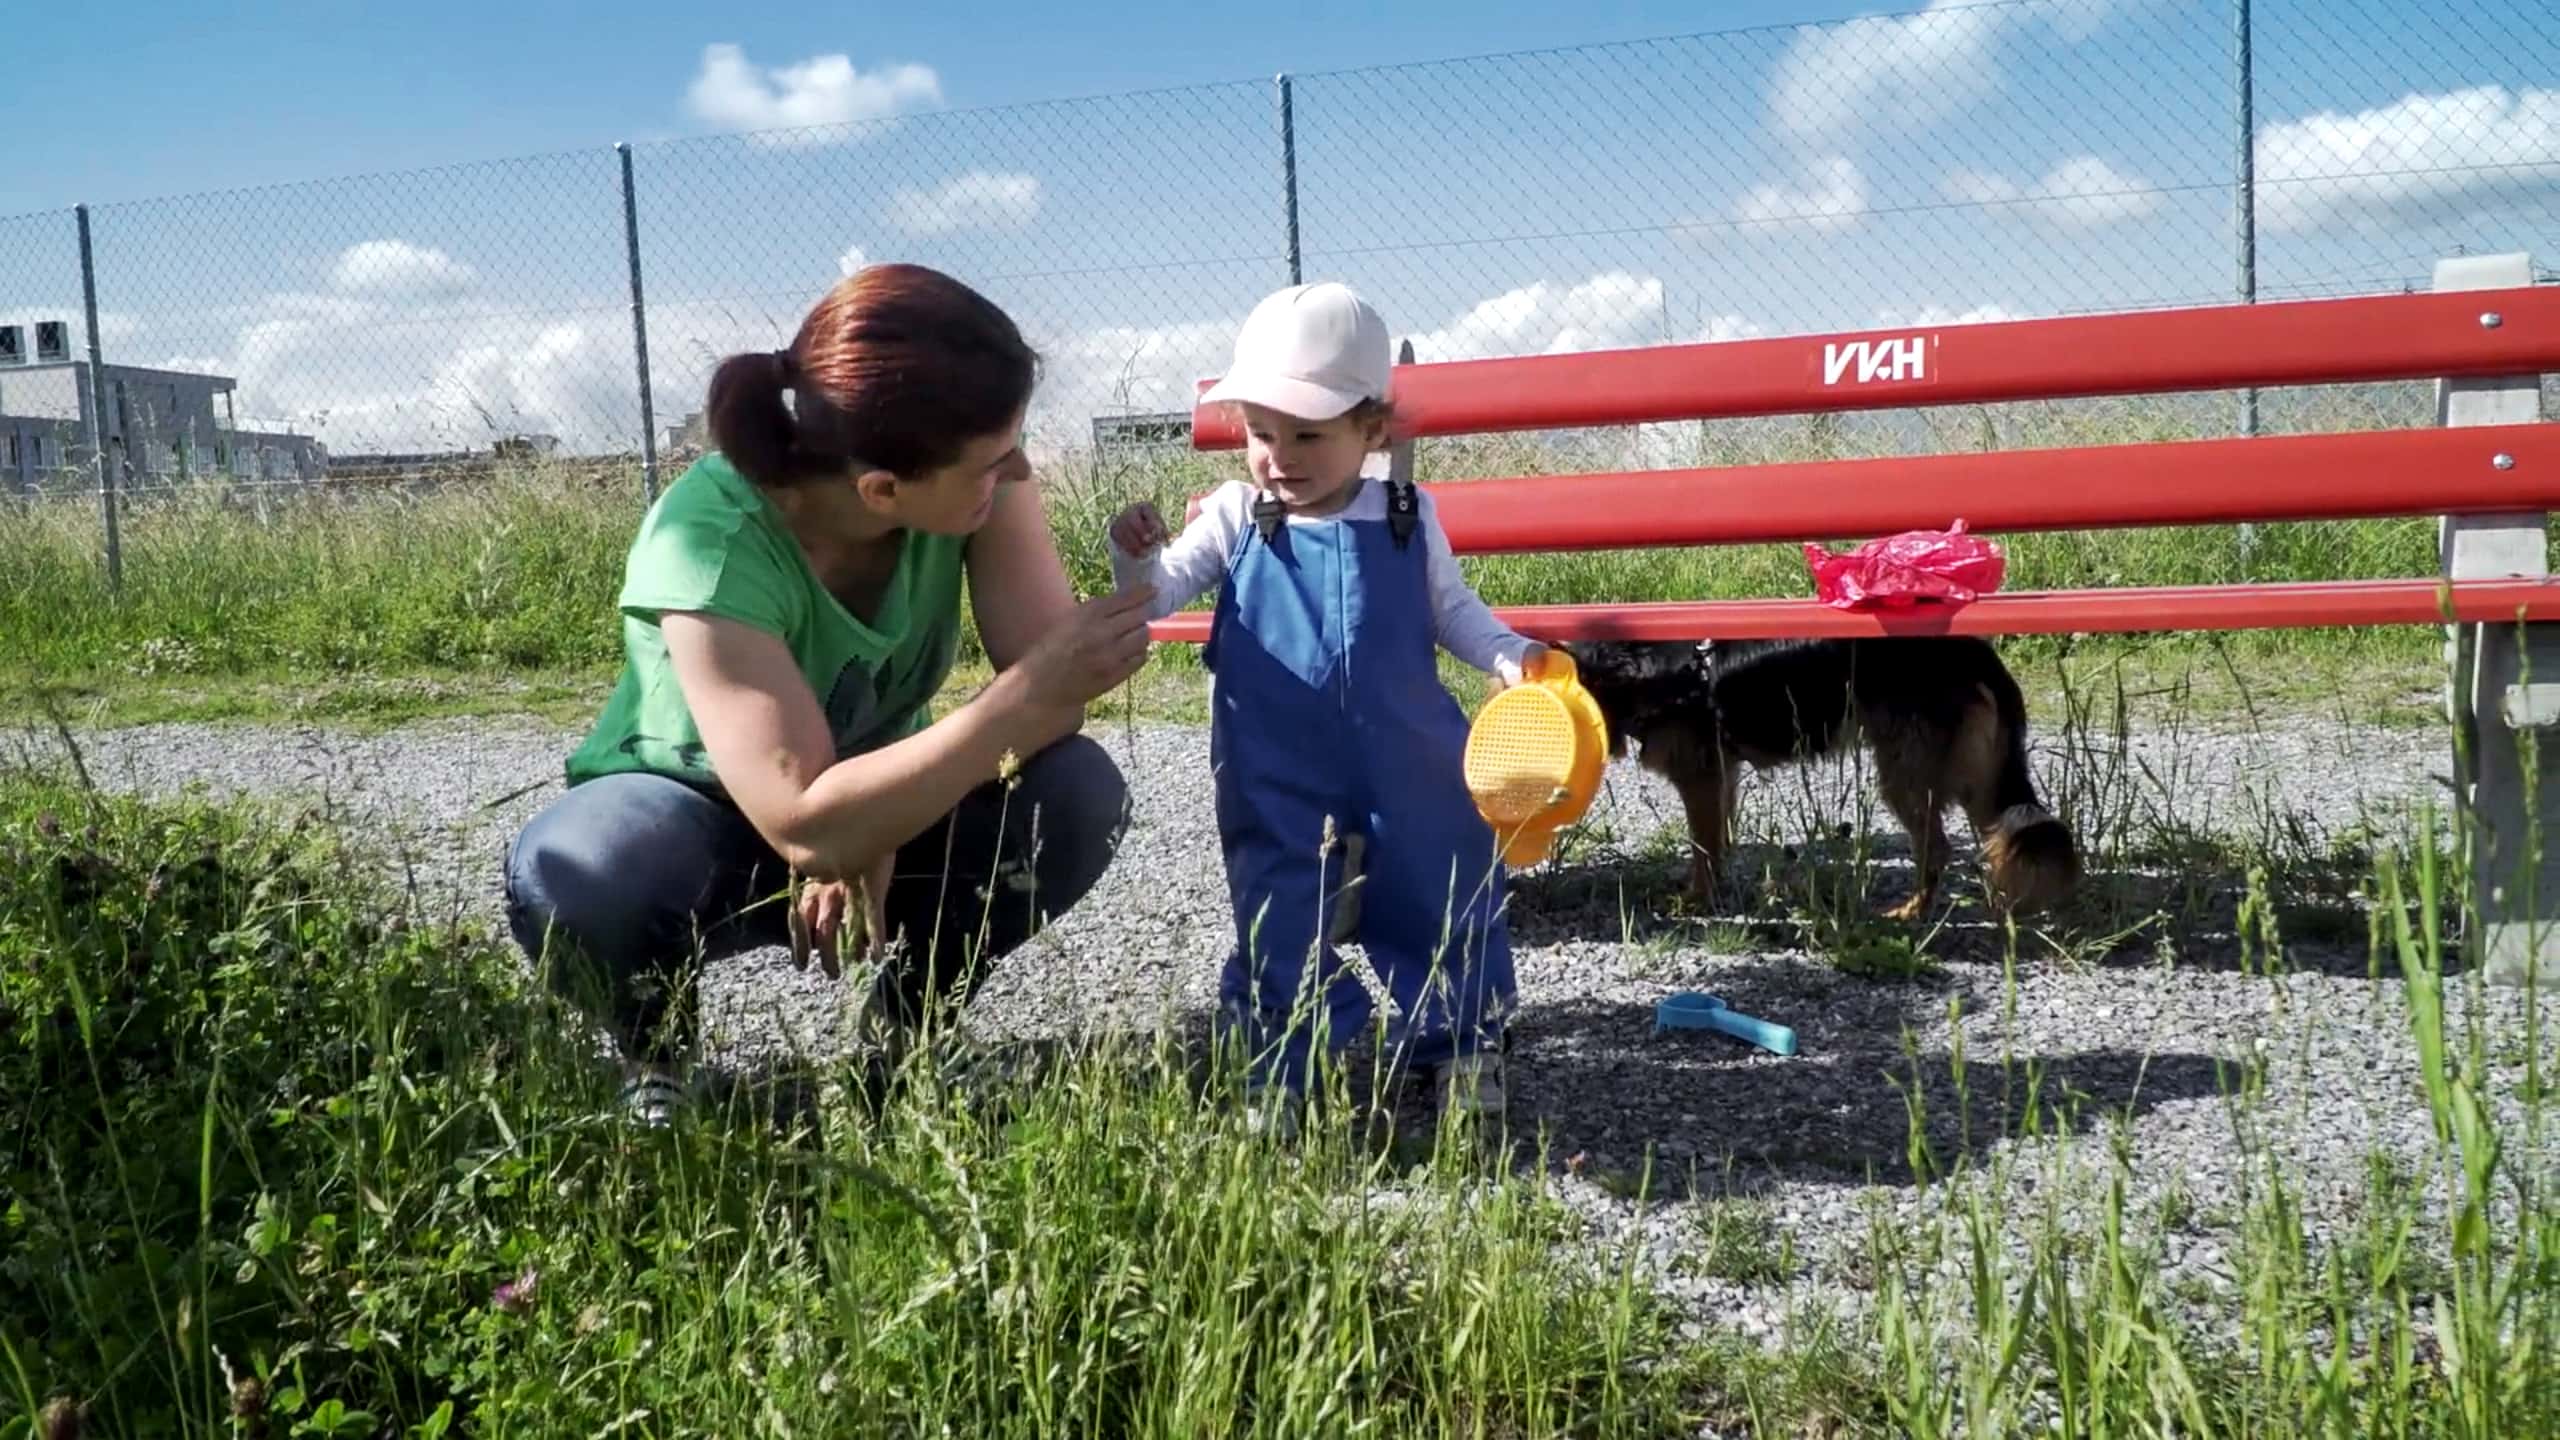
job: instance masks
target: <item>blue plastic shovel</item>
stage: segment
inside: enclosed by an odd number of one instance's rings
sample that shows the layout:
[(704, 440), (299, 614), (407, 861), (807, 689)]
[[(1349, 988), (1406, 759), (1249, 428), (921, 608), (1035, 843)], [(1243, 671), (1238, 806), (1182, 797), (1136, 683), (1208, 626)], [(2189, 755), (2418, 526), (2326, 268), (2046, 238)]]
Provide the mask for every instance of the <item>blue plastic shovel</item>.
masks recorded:
[(1666, 997), (1657, 1007), (1656, 1033), (1669, 1029), (1705, 1029), (1724, 1033), (1784, 1057), (1796, 1054), (1797, 1040), (1791, 1028), (1750, 1017), (1730, 1009), (1720, 997), (1698, 992), (1685, 992)]

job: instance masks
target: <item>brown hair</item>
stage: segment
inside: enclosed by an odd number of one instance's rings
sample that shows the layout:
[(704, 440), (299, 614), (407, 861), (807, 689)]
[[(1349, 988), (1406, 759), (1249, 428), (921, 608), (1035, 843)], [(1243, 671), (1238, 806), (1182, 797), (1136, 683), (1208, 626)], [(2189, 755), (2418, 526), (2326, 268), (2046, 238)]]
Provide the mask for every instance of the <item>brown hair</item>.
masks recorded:
[[(1362, 425), (1375, 424), (1383, 430), (1382, 445), (1392, 448), (1404, 438), (1399, 428), (1403, 420), (1391, 398), (1363, 398), (1343, 416), (1353, 423)], [(1223, 407), (1234, 423), (1240, 427), (1245, 423), (1242, 403), (1229, 401)]]
[(1038, 358), (1007, 313), (979, 293), (942, 272), (915, 265), (880, 263), (842, 280), (813, 306), (787, 350), (731, 355), (712, 377), (707, 400), (708, 427), (719, 450), (744, 476), (761, 485), (779, 487), (859, 466), (913, 479), (953, 462), (969, 442), (995, 434), (1024, 406), (1037, 378)]

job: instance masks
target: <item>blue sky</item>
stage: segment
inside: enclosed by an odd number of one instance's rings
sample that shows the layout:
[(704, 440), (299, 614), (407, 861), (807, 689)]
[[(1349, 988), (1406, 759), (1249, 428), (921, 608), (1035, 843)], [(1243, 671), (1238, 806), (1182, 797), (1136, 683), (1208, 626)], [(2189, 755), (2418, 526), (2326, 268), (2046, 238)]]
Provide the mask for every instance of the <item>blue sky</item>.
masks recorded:
[[(2232, 295), (2233, 72), (2223, 0), (1938, 0), (1913, 13), (1766, 0), (1710, 5), (1504, 3), (1301, 7), (1282, 25), (1239, 8), (1131, 2), (1068, 20), (1028, 6), (914, 6), (765, 20), (650, 3), (585, 9), (461, 0), (357, 33), (354, 5), (280, 4), (211, 27), (199, 11), (125, 6), (112, 26), (11, 12), (12, 50), (84, 60), (19, 69), (0, 216), (88, 199), (95, 209), (103, 345), (110, 358), (234, 374), (243, 413), (318, 432), (337, 450), (484, 443), (491, 430), (536, 429), (607, 447), (637, 435), (614, 139), (634, 140), (659, 420), (680, 418), (721, 352), (775, 344), (847, 264), (901, 257), (949, 267), (1005, 302), (1052, 360), (1042, 419), (1071, 434), (1100, 411), (1177, 405), (1256, 297), (1286, 279), (1271, 72), (1293, 71), (1305, 268), (1359, 284), (1427, 359), (2215, 301)], [(2453, 248), (2527, 248), (2560, 261), (2560, 52), (2548, 0), (2256, 0), (2261, 296), (2399, 289)], [(69, 223), (52, 214), (0, 221), (0, 319), (77, 310)]]
[(1389, 5), (1307, 0), (1275, 22), (1273, 6), (1148, 0), (1095, 3), (800, 4), (755, 16), (756, 7), (649, 0), (573, 5), (524, 0), (445, 0), (433, 5), (364, 5), (328, 0), (244, 4), (230, 17), (200, 3), (128, 0), (106, 24), (49, 0), (4, 0), (8, 50), (41, 63), (11, 63), (7, 163), (0, 166), (0, 214), (660, 138), (710, 129), (683, 102), (707, 42), (730, 41), (762, 65), (844, 53), (861, 69), (901, 62), (932, 66), (947, 104), (972, 107), (1263, 77), (1284, 69), (1320, 70), (1849, 16), (1860, 6), (1811, 0), (1641, 4), (1630, 0), (1445, 0)]

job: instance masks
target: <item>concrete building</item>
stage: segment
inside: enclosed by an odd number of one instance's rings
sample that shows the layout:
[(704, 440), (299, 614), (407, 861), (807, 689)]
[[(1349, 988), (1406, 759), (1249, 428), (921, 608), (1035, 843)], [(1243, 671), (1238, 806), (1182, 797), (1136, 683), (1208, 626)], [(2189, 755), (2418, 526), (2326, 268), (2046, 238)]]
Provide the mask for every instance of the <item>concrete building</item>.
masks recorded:
[(697, 410), (687, 413), (679, 424), (664, 428), (659, 446), (662, 460), (675, 461), (689, 461), (712, 448), (705, 412)]
[(1091, 441), (1096, 454), (1119, 452), (1160, 453), (1189, 451), (1193, 412), (1177, 411), (1111, 414), (1090, 417)]
[[(327, 473), (326, 447), (311, 436), (239, 428), (234, 402), (237, 383), (232, 377), (109, 363), (100, 368), (105, 402), (98, 433), (123, 485), (158, 486), (218, 476), (240, 481), (315, 481)], [(87, 438), (92, 409), (100, 394), (86, 362), (69, 358), (60, 321), (38, 324), (37, 345), (30, 354), (19, 326), (0, 327), (0, 493), (30, 494), (40, 489), (89, 484)]]

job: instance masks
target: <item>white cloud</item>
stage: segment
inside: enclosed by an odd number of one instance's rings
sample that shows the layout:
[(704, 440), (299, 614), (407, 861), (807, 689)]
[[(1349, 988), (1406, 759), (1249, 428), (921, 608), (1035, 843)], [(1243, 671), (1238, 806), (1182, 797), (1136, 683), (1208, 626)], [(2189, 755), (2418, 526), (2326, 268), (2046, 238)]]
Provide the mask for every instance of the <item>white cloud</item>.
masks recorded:
[[(628, 318), (620, 312), (491, 315), (467, 297), (358, 295), (316, 290), (272, 293), (197, 316), (188, 332), (157, 337), (153, 351), (171, 363), (238, 377), (240, 420), (252, 429), (287, 425), (323, 440), (333, 453), (475, 450), (514, 432), (557, 435), (571, 454), (635, 448), (639, 424)], [(1731, 312), (1666, 322), (1664, 284), (1653, 275), (1611, 270), (1574, 282), (1536, 281), (1459, 310), (1413, 338), (1420, 359), (1568, 352), (1630, 345), (1743, 338), (1764, 333), (1758, 322)], [(1032, 334), (1046, 361), (1031, 426), (1044, 455), (1087, 445), (1092, 415), (1189, 410), (1197, 380), (1225, 368), (1241, 312), (1201, 320)], [(740, 313), (727, 303), (657, 303), (649, 316), (657, 422), (670, 428), (699, 406), (709, 374), (721, 356), (782, 344), (799, 314)]]
[(1776, 67), (1772, 98), (1773, 116), (1780, 129), (1802, 136), (1828, 135), (1853, 126), (1873, 112), (1887, 111), (1900, 123), (1936, 117), (1994, 84), (1992, 47), (1999, 28), (2010, 20), (2006, 11), (1963, 0), (1934, 0), (1924, 12), (1905, 16), (1868, 16), (1807, 31)]
[(1792, 189), (1780, 184), (1761, 184), (1744, 195), (1736, 208), (1736, 218), (1746, 224), (1807, 229), (1828, 234), (1856, 225), (1867, 203), (1865, 180), (1857, 165), (1847, 157), (1834, 155), (1810, 167), (1805, 187)]
[(839, 276), (850, 277), (869, 264), (869, 257), (860, 245), (849, 245), (838, 258)]
[(921, 64), (901, 63), (862, 72), (844, 53), (826, 54), (771, 69), (753, 65), (736, 43), (713, 43), (704, 47), (700, 68), (686, 91), (687, 106), (695, 116), (723, 130), (796, 133), (755, 133), (756, 143), (780, 146), (824, 144), (844, 136), (806, 133), (815, 127), (836, 127), (889, 118), (912, 109), (941, 104), (942, 92), (935, 70)]
[(949, 180), (930, 192), (907, 187), (893, 195), (889, 209), (893, 222), (911, 233), (931, 235), (967, 229), (1008, 230), (1024, 228), (1039, 214), (1043, 190), (1038, 179), (1030, 174), (972, 171)]
[(2058, 8), (1985, 4), (1978, 0), (1932, 0), (1917, 14), (1869, 16), (1807, 29), (1774, 69), (1771, 98), (1772, 120), (1780, 130), (1801, 137), (1823, 137), (1871, 123), (1906, 127), (1948, 115), (1998, 86), (1999, 41), (2031, 24), (2051, 24), (2058, 32), (2057, 44), (2077, 43), (2102, 25), (2115, 0), (2091, 0)]
[(1044, 376), (1035, 405), (1058, 412), (1068, 423), (1080, 426), (1084, 417), (1095, 414), (1160, 412), (1190, 409), (1197, 379), (1217, 373), (1229, 362), (1234, 336), (1242, 320), (1238, 318), (1157, 326), (1112, 325), (1080, 332), (1059, 341), (1038, 344), (1044, 355)]
[(1914, 307), (1892, 306), (1881, 307), (1874, 312), (1872, 325), (1877, 328), (1937, 327), (2002, 322), (2023, 318), (2020, 312), (2000, 302), (1983, 302), (1961, 309), (1938, 302), (1926, 302)]
[(382, 239), (358, 243), (343, 250), (330, 270), (330, 284), (344, 294), (386, 297), (423, 297), (451, 295), (467, 289), (477, 280), (473, 269), (439, 249), (398, 239)]
[(1684, 343), (1702, 343), (1757, 338), (1768, 335), (1766, 327), (1756, 321), (1734, 314), (1719, 314), (1707, 317), (1684, 339)]
[(2468, 211), (2521, 184), (2544, 186), (2560, 183), (2560, 89), (2511, 91), (2494, 83), (2440, 94), (2416, 94), (2353, 114), (2325, 111), (2263, 128), (2256, 141), (2257, 219), (2261, 227), (2275, 232), (2298, 231), (2341, 220), (2370, 226), (2430, 211)]
[[(236, 377), (239, 420), (249, 428), (289, 427), (321, 439), (333, 453), (483, 451), (496, 439), (515, 432), (557, 435), (570, 452), (637, 448), (639, 421), (629, 321), (620, 314), (493, 315), (439, 299), (284, 292), (228, 309), (229, 335), (191, 330), (184, 347), (164, 347), (162, 364)], [(659, 422), (670, 426), (699, 404), (702, 382), (719, 355), (780, 343), (774, 324), (738, 318), (719, 306), (659, 303), (651, 306), (650, 335)], [(225, 318), (200, 317), (218, 330)]]
[(1437, 328), (1412, 336), (1418, 362), (1547, 353), (1567, 353), (1664, 341), (1667, 327), (1663, 282), (1655, 276), (1610, 270), (1569, 286), (1539, 280), (1480, 302)]
[(1997, 174), (1964, 170), (1951, 173), (1941, 187), (1946, 196), (1961, 203), (2014, 207), (2031, 216), (2070, 228), (2091, 228), (2146, 216), (2157, 211), (2162, 200), (2156, 188), (2143, 178), (2120, 171), (2098, 156), (2084, 155), (2065, 160), (2031, 184), (2024, 185)]

